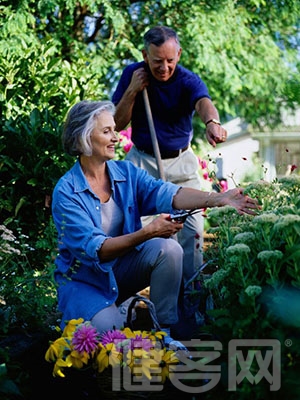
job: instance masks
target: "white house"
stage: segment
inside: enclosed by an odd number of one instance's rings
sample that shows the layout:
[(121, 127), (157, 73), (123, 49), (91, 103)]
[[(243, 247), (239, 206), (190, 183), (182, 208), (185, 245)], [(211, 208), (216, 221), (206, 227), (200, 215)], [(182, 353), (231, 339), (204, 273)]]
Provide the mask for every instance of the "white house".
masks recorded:
[(267, 129), (263, 131), (254, 130), (246, 123), (238, 117), (223, 125), (228, 133), (228, 138), (226, 142), (217, 146), (210, 154), (210, 158), (215, 162), (217, 177), (227, 179), (229, 189), (242, 182), (248, 181), (252, 179), (263, 179), (270, 182), (276, 178), (290, 173), (293, 168), (297, 167), (296, 172), (300, 173), (300, 108), (293, 114), (282, 113), (282, 125), (275, 130)]

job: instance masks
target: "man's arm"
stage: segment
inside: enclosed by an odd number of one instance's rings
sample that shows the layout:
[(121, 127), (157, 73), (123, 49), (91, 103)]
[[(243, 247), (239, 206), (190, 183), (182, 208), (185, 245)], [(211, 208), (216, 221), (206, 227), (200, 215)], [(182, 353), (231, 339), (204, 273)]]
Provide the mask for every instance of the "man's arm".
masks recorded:
[(221, 143), (227, 140), (227, 132), (221, 125), (221, 123), (218, 123), (219, 119), (219, 114), (216, 108), (212, 102), (209, 98), (200, 98), (195, 105), (195, 109), (202, 121), (206, 126), (206, 136), (209, 143), (214, 147), (215, 147), (217, 143)]
[(136, 95), (130, 88), (130, 85), (125, 92), (119, 103), (117, 104), (114, 118), (116, 123), (116, 130), (119, 131), (126, 128), (130, 121), (131, 120), (132, 112)]
[(119, 102), (116, 106), (116, 112), (114, 117), (116, 124), (116, 130), (119, 131), (126, 128), (130, 121), (132, 116), (132, 112), (135, 101), (136, 95), (145, 88), (148, 84), (148, 76), (144, 68), (139, 68), (133, 72), (132, 78), (130, 83)]

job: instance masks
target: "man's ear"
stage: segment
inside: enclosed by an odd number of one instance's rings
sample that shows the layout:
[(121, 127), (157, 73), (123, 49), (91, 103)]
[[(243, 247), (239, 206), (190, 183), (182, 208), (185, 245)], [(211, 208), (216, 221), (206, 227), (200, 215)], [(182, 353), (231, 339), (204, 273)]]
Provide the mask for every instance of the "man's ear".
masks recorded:
[(143, 57), (144, 61), (148, 64), (148, 57), (147, 53), (145, 49), (143, 49), (142, 52)]
[(179, 48), (178, 53), (178, 62), (179, 60), (182, 52), (182, 48)]

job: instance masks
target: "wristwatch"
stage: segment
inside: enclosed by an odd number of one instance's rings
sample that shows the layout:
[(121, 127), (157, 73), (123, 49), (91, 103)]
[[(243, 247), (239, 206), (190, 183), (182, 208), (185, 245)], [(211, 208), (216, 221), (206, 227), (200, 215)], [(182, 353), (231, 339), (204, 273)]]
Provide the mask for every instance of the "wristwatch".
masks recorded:
[(206, 127), (209, 123), (213, 122), (212, 123), (219, 125), (221, 125), (221, 122), (218, 120), (213, 118), (209, 120), (205, 123)]

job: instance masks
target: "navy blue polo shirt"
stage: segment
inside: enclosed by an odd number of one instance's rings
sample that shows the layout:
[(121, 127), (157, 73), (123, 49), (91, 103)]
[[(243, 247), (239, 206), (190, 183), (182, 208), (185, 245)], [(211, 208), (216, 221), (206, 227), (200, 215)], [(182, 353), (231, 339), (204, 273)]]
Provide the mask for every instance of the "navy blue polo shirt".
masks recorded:
[[(123, 71), (115, 92), (112, 97), (112, 102), (117, 105), (130, 83), (134, 71), (139, 68), (143, 67), (149, 72), (150, 82), (147, 88), (150, 105), (155, 129), (160, 149), (163, 150), (177, 150), (186, 147), (190, 142), (193, 134), (192, 121), (196, 102), (201, 98), (205, 97), (210, 98), (207, 87), (198, 75), (192, 72), (178, 64), (172, 77), (167, 82), (161, 82), (155, 79), (151, 74), (148, 65), (144, 61), (128, 65)], [(133, 109), (131, 124), (132, 130), (132, 141), (138, 148), (150, 152), (152, 151), (152, 142), (142, 92), (139, 92), (136, 97)]]

